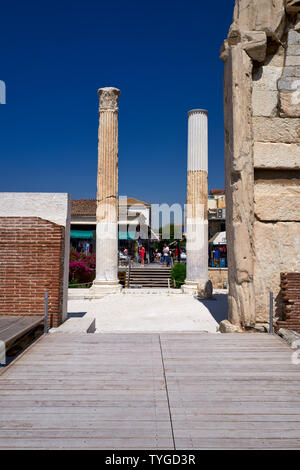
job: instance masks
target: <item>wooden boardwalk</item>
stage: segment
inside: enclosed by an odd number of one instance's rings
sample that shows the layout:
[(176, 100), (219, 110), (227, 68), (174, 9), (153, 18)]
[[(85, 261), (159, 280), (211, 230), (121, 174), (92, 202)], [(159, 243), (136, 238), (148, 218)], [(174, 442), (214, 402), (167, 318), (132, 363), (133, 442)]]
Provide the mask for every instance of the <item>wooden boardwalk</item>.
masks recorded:
[(291, 349), (276, 337), (262, 334), (229, 335), (194, 333), (134, 334), (53, 334), (44, 337), (0, 375), (0, 449), (39, 449), (253, 449), (300, 449), (300, 366), (291, 365)]

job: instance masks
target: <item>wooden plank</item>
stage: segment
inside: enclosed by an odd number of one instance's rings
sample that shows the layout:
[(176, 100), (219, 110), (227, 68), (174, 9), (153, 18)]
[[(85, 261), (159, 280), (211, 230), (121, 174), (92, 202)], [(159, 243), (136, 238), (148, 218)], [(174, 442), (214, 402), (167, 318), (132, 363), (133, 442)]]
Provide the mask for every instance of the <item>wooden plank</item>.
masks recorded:
[(194, 334), (184, 335), (161, 335), (161, 340), (176, 448), (183, 449), (288, 449), (300, 448), (300, 389), (300, 368), (291, 364), (291, 351), (289, 347), (272, 335), (215, 335), (216, 338)]
[[(158, 335), (121, 335), (116, 341), (116, 336), (88, 335), (57, 335), (53, 334), (46, 337), (33, 349), (0, 377), (0, 401), (5, 404), (0, 416), (0, 448), (49, 449), (165, 449), (173, 449), (173, 443)], [(7, 393), (7, 385), (12, 389)]]
[(192, 333), (165, 333), (159, 334), (112, 334), (48, 335), (4, 373), (0, 377), (0, 401), (4, 404), (0, 416), (0, 449), (173, 449), (172, 422), (176, 449), (289, 449), (300, 448), (300, 368), (291, 364), (291, 350), (282, 341), (268, 334), (230, 335)]

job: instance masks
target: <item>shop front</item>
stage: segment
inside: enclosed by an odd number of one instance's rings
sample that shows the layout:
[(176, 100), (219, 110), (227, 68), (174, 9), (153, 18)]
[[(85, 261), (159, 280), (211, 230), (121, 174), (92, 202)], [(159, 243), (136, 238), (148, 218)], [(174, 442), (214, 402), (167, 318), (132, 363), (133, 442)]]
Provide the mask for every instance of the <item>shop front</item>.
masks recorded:
[(217, 232), (209, 241), (209, 266), (212, 267), (227, 268), (227, 247), (226, 232)]

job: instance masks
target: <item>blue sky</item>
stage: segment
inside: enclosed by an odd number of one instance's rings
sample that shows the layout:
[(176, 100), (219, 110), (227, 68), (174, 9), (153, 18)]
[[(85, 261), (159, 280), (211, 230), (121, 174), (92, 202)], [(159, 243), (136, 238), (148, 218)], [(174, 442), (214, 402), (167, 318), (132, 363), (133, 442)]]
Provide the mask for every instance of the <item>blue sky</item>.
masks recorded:
[(224, 188), (224, 165), (222, 85), (223, 65), (219, 58), (219, 49), (231, 23), (234, 0), (217, 0), (209, 2), (199, 0), (131, 1), (73, 1), (56, 2), (3, 2), (1, 8), (1, 56), (0, 79), (6, 82), (7, 104), (0, 106), (0, 152), (1, 160), (0, 191), (30, 191), (69, 192), (74, 199), (96, 197), (98, 105), (97, 88), (105, 86), (115, 86), (121, 89), (119, 120), (119, 194), (131, 196), (153, 203), (185, 203), (186, 196), (187, 110), (194, 108), (206, 108), (209, 112), (209, 188)]

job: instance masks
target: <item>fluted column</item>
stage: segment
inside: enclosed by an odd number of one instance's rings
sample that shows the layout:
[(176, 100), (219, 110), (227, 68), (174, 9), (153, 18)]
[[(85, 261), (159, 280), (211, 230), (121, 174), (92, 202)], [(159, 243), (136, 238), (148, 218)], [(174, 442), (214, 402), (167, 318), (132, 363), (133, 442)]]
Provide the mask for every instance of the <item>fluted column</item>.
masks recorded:
[(99, 123), (98, 146), (97, 201), (97, 206), (96, 219), (97, 223), (96, 230), (96, 278), (93, 285), (93, 290), (97, 298), (97, 294), (119, 292), (121, 289), (118, 279), (118, 103), (120, 92), (117, 88), (109, 87), (98, 89), (99, 103)]
[(197, 109), (189, 111), (188, 116), (188, 138), (187, 193), (186, 216), (186, 225), (185, 230), (186, 234), (187, 270), (186, 281), (182, 289), (184, 293), (197, 294), (203, 297), (209, 295), (208, 272), (208, 228), (207, 211), (208, 189), (207, 177), (208, 175), (208, 138), (207, 111)]

